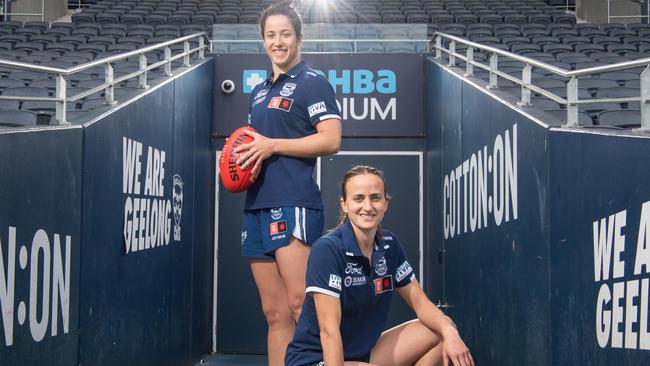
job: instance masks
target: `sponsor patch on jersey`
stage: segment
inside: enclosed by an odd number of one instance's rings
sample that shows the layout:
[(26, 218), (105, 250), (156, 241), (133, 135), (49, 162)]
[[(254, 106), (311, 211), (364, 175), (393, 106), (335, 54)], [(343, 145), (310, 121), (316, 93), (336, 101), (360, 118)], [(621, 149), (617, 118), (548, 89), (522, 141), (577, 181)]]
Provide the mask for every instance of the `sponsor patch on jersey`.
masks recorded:
[(293, 99), (281, 97), (275, 97), (273, 98), (272, 98), (268, 106), (268, 108), (273, 109), (279, 109), (288, 112), (290, 111), (293, 101)]
[(329, 286), (338, 290), (341, 291), (341, 277), (334, 274), (330, 274), (329, 281)]
[(396, 274), (396, 279), (399, 283), (401, 281), (408, 276), (408, 275), (412, 273), (412, 268), (408, 262), (404, 261), (397, 269)]
[(284, 97), (287, 97), (293, 94), (294, 91), (297, 86), (295, 83), (292, 83), (288, 82), (284, 84), (280, 92), (280, 95)]
[(373, 280), (375, 291), (375, 295), (378, 295), (385, 292), (389, 291), (393, 291), (393, 284), (392, 275), (388, 275), (383, 277), (377, 278)]
[(354, 277), (350, 276), (346, 276), (344, 280), (344, 283), (345, 287), (366, 285), (366, 276)]
[(254, 99), (256, 99), (264, 97), (268, 94), (269, 89), (262, 89), (255, 95)]
[(287, 228), (287, 224), (286, 220), (282, 220), (284, 221), (279, 221), (270, 223), (269, 232), (270, 230), (270, 235), (277, 235), (286, 232)]
[(327, 111), (327, 109), (324, 102), (321, 101), (313, 104), (308, 107), (308, 112), (310, 117), (314, 117), (313, 116)]

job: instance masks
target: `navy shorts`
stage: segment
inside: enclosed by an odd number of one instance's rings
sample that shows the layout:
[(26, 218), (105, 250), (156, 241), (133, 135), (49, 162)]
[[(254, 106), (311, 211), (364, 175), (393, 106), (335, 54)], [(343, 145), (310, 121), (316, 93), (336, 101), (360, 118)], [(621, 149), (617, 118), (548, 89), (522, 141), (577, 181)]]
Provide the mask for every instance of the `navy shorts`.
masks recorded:
[(310, 209), (297, 207), (280, 207), (282, 208), (251, 210), (244, 210), (243, 217), (243, 225), (241, 234), (242, 242), (242, 255), (246, 257), (268, 259), (273, 259), (276, 250), (288, 244), (292, 237), (296, 238), (309, 245), (322, 236), (324, 225), (323, 210)]

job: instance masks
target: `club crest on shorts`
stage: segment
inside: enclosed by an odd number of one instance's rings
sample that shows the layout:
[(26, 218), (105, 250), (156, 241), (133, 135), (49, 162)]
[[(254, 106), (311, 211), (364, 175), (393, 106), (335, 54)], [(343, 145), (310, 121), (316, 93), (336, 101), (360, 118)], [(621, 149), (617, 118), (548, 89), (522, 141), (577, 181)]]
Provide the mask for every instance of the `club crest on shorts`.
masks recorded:
[(271, 218), (274, 220), (279, 220), (282, 216), (283, 215), (281, 207), (276, 209), (272, 209), (270, 210)]
[(284, 84), (280, 92), (280, 95), (286, 97), (292, 95), (297, 85), (294, 83), (292, 83), (288, 82)]
[(387, 266), (385, 257), (381, 257), (383, 258), (379, 259), (375, 266), (375, 273), (379, 276), (384, 276), (387, 272)]

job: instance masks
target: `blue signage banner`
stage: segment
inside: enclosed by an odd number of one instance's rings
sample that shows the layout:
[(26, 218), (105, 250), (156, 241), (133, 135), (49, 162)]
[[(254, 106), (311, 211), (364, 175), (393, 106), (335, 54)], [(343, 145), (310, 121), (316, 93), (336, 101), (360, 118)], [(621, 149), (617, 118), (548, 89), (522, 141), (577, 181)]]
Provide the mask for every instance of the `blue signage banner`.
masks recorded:
[[(306, 64), (326, 76), (334, 90), (343, 121), (343, 136), (366, 137), (388, 136), (393, 137), (416, 137), (424, 135), (424, 74), (423, 56), (419, 54), (306, 54), (302, 56)], [(247, 123), (248, 104), (251, 90), (270, 75), (271, 66), (267, 56), (263, 54), (255, 55), (228, 54), (215, 56), (215, 77), (213, 134), (227, 137), (237, 128)], [(226, 94), (221, 89), (221, 84), (228, 79), (235, 83), (235, 91), (231, 94)]]
[(439, 234), (445, 251), (444, 270), (444, 297), (450, 314), (457, 323), (478, 364), (495, 365), (549, 365), (549, 298), (541, 295), (549, 292), (547, 230), (544, 183), (547, 179), (547, 128), (536, 123), (477, 87), (465, 82), (457, 76), (436, 65), (438, 71), (430, 70), (428, 77), (441, 89), (428, 101), (436, 106), (430, 108), (437, 131), (443, 137), (430, 149), (442, 152), (442, 166), (436, 193), (442, 200), (438, 206)]
[(78, 127), (0, 133), (0, 365), (77, 365), (77, 345), (79, 333), (79, 298), (81, 231), (80, 227), (81, 205), (82, 129)]
[(552, 341), (553, 357), (551, 365), (647, 365), (650, 346), (650, 326), (648, 315), (650, 308), (650, 187), (647, 183), (650, 179), (650, 139), (646, 136), (620, 136), (560, 130), (552, 130), (550, 137), (550, 162), (551, 170), (549, 187), (551, 268), (552, 320), (553, 324)]

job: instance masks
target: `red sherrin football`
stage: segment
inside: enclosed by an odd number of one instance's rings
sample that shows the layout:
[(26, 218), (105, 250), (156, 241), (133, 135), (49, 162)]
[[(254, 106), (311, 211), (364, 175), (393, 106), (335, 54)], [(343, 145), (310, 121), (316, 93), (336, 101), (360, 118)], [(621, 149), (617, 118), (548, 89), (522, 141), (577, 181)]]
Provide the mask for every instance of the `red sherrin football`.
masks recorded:
[(254, 183), (256, 176), (252, 171), (255, 164), (251, 163), (244, 170), (236, 163), (240, 154), (234, 152), (234, 149), (242, 145), (253, 141), (252, 137), (244, 133), (245, 130), (255, 132), (254, 128), (248, 126), (237, 128), (230, 136), (224, 145), (220, 156), (219, 167), (221, 180), (225, 188), (231, 192), (241, 192), (247, 189)]

